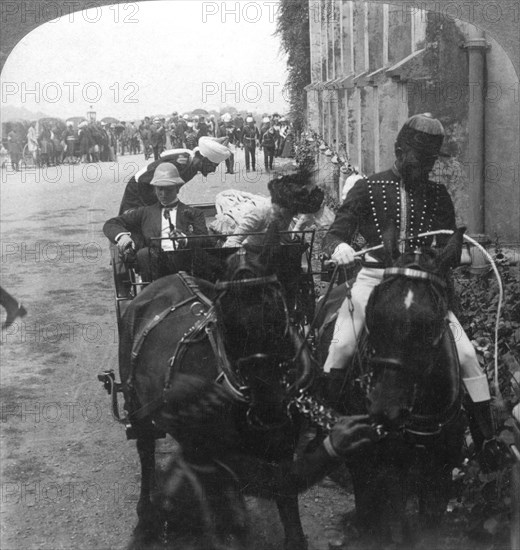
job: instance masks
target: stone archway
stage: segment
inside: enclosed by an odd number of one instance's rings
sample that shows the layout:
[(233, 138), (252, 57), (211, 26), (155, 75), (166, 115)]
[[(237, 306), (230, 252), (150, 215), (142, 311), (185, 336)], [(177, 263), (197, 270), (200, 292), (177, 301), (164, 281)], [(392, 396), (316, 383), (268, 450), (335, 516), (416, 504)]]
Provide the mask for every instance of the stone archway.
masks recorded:
[[(520, 2), (516, 0), (494, 0), (490, 2), (476, 2), (472, 0), (423, 0), (411, 2), (404, 0), (374, 0), (383, 3), (389, 3), (403, 6), (403, 9), (421, 9), (435, 12), (471, 23), (485, 31), (501, 45), (509, 56), (515, 68), (516, 72), (520, 77)], [(72, 13), (87, 9), (95, 9), (105, 5), (130, 4), (125, 0), (32, 0), (12, 1), (0, 0), (0, 71), (3, 67), (6, 59), (18, 42), (31, 31), (41, 25), (58, 17), (67, 17)], [(218, 7), (219, 2), (210, 2)], [(260, 5), (264, 0), (259, 0)]]

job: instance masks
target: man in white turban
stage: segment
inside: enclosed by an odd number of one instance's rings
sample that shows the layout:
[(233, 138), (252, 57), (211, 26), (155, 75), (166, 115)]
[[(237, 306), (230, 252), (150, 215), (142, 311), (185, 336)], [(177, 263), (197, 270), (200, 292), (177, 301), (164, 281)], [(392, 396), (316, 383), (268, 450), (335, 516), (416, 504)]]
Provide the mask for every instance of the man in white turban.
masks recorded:
[(184, 149), (175, 149), (164, 151), (157, 160), (147, 165), (130, 178), (125, 190), (119, 211), (120, 215), (141, 206), (153, 205), (157, 199), (153, 187), (149, 184), (152, 180), (155, 170), (159, 164), (166, 162), (173, 164), (178, 169), (180, 176), (185, 183), (189, 181), (199, 172), (204, 176), (216, 171), (219, 164), (227, 159), (231, 154), (225, 139), (217, 139), (209, 137), (201, 137), (198, 146), (194, 150)]

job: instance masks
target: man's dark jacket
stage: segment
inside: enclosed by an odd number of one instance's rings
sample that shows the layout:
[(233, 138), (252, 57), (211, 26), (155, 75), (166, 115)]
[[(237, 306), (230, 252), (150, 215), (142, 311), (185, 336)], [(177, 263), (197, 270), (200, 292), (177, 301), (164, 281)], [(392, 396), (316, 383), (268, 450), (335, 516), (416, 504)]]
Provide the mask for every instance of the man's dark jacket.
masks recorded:
[[(137, 208), (127, 213), (108, 220), (103, 227), (103, 232), (111, 242), (115, 243), (115, 239), (118, 234), (126, 232), (130, 232), (136, 244), (137, 249), (152, 245), (151, 238), (161, 238), (162, 218), (162, 206), (158, 201), (154, 205)], [(175, 228), (188, 236), (193, 235), (207, 235), (208, 231), (205, 220), (204, 213), (179, 201), (178, 203)], [(154, 245), (159, 246), (159, 241), (156, 241)]]

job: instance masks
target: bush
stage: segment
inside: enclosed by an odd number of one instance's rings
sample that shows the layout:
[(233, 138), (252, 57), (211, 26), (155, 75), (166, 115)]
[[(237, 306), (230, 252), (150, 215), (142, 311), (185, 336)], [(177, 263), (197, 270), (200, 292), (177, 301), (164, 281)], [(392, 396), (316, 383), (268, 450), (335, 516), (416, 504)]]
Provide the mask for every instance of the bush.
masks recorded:
[[(460, 269), (455, 276), (455, 289), (458, 300), (458, 317), (469, 338), (473, 341), (480, 361), (491, 381), (494, 376), (494, 350), (495, 326), (499, 295), (498, 283), (492, 271), (477, 278), (466, 270)], [(504, 299), (498, 333), (499, 369), (499, 386), (509, 412), (520, 399), (520, 268), (505, 262), (497, 266), (501, 277), (504, 291)]]
[[(499, 472), (483, 473), (471, 451), (458, 474), (455, 484), (457, 495), (455, 507), (465, 520), (468, 535), (481, 541), (486, 541), (496, 547), (506, 546), (510, 528), (511, 492), (511, 481), (509, 465), (505, 459)], [(520, 267), (505, 263), (497, 265), (502, 281), (504, 292), (504, 299), (498, 333), (498, 352), (499, 386), (502, 399), (494, 398), (498, 438), (507, 443), (513, 442), (510, 425), (513, 421), (510, 414), (513, 407), (520, 399)], [(493, 271), (477, 278), (466, 269), (459, 269), (454, 277), (455, 289), (458, 300), (457, 317), (476, 348), (478, 357), (490, 381), (494, 381), (494, 350), (495, 326), (499, 295), (498, 284)], [(497, 246), (497, 256), (500, 250)]]

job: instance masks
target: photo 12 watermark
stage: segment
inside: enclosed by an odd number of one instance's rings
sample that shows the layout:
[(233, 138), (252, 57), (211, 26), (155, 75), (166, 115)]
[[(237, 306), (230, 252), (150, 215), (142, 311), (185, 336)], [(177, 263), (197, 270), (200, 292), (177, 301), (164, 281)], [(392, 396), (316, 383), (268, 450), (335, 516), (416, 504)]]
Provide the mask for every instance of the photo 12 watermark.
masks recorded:
[(33, 2), (21, 0), (23, 1), (0, 1), (0, 24), (33, 23), (37, 24), (50, 23), (56, 23), (60, 21), (65, 21), (69, 23), (82, 22), (94, 24), (104, 21), (119, 24), (138, 24), (139, 3), (135, 2), (122, 2), (107, 6), (95, 1), (90, 1), (86, 4), (73, 0), (58, 2), (50, 0)]
[(52, 424), (67, 423), (65, 424), (80, 423), (98, 423), (104, 418), (109, 421), (108, 409), (104, 410), (100, 405), (92, 401), (84, 402), (64, 402), (56, 401), (42, 402), (38, 401), (32, 402), (11, 402), (7, 401), (0, 404), (0, 419), (3, 424), (15, 421), (24, 423), (37, 424), (47, 423)]
[(201, 100), (203, 104), (207, 103), (211, 100), (217, 100), (224, 104), (228, 104), (233, 101), (236, 105), (245, 103), (249, 104), (266, 103), (272, 104), (279, 101), (289, 102), (289, 92), (285, 84), (278, 82), (256, 82), (252, 81), (246, 82), (211, 82), (207, 81), (201, 83)]
[(103, 327), (99, 324), (95, 322), (82, 323), (73, 321), (53, 322), (46, 322), (36, 319), (37, 320), (17, 321), (6, 327), (1, 329), (1, 342), (13, 344), (48, 344), (81, 343), (89, 345), (109, 345), (118, 343), (118, 330), (116, 326)]
[[(130, 503), (134, 505), (138, 500), (140, 492), (140, 487), (138, 483), (129, 482), (97, 481), (85, 480), (59, 481), (30, 479), (26, 481), (10, 481), (0, 484), (0, 502), (5, 506), (63, 506), (68, 504), (87, 503), (106, 501), (116, 504)], [(67, 510), (61, 509), (62, 514)]]
[(82, 262), (90, 264), (96, 263), (104, 260), (103, 252), (103, 248), (98, 242), (89, 242), (85, 243), (73, 242), (39, 241), (31, 242), (27, 241), (13, 242), (5, 241), (0, 244), (0, 260), (2, 264), (13, 263), (26, 263), (59, 264), (65, 263), (69, 264)]
[(257, 23), (261, 21), (272, 23), (276, 22), (277, 18), (277, 14), (280, 6), (278, 1), (264, 1), (260, 2), (254, 1), (229, 1), (211, 2), (203, 1), (201, 5), (202, 23), (214, 22), (225, 23)]
[(139, 103), (139, 85), (135, 82), (114, 82), (110, 84), (102, 85), (96, 81), (91, 81), (83, 83), (75, 81), (25, 82), (1, 81), (0, 103), (5, 104), (14, 100), (20, 103), (52, 104), (64, 101), (71, 103), (82, 101), (91, 104), (95, 104), (107, 98), (116, 104), (122, 103), (131, 104)]
[(31, 182), (39, 183), (42, 181), (48, 183), (60, 183), (69, 184), (79, 181), (80, 183), (91, 184), (98, 183), (103, 178), (106, 185), (112, 184), (128, 183), (133, 175), (139, 170), (139, 165), (135, 162), (131, 161), (127, 161), (123, 163), (117, 162), (90, 162), (82, 165), (74, 164), (61, 164), (53, 166), (37, 166), (32, 163), (24, 163), (22, 171), (16, 171), (12, 164), (8, 164), (0, 173), (2, 183), (5, 183), (9, 177), (18, 174), (22, 183)]

